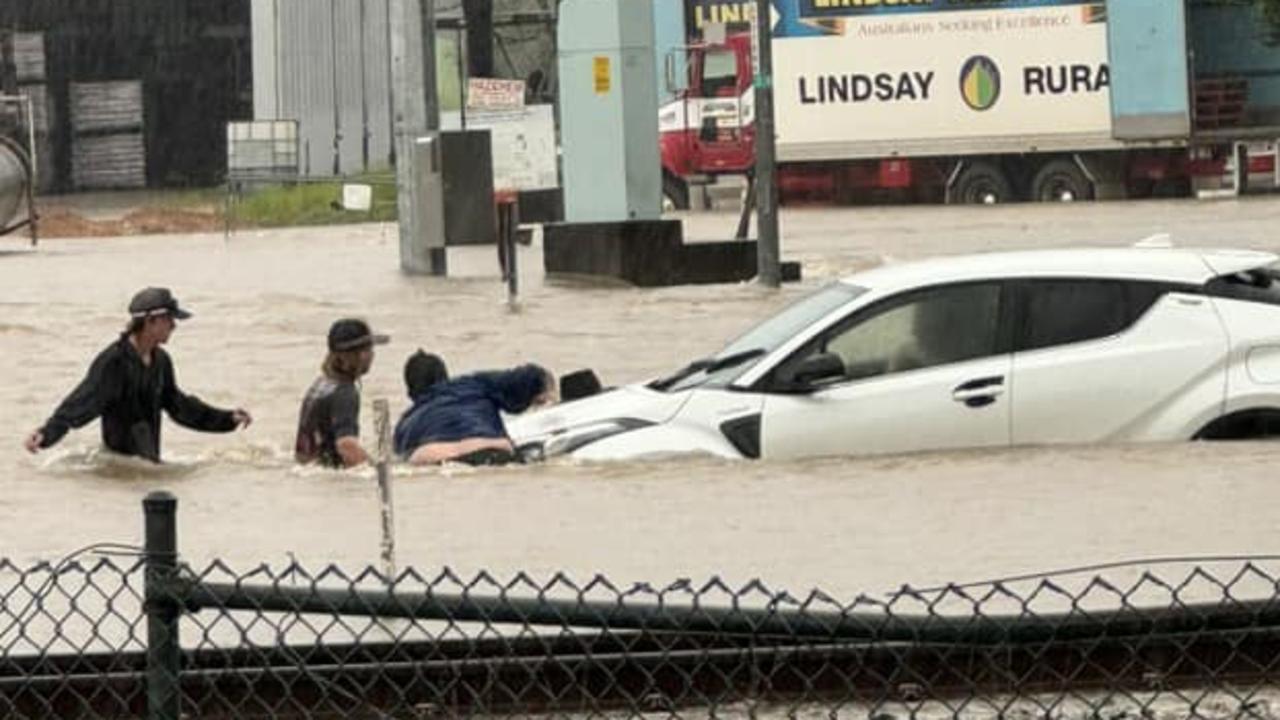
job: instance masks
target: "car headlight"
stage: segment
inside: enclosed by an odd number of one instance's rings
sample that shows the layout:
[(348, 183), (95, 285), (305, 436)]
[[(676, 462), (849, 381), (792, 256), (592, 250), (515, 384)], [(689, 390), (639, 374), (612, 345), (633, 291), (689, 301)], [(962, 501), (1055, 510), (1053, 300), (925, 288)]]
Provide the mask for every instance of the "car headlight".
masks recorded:
[(621, 418), (594, 422), (569, 428), (552, 435), (542, 444), (542, 457), (550, 457), (572, 453), (587, 445), (615, 435), (652, 425), (653, 423), (632, 418)]

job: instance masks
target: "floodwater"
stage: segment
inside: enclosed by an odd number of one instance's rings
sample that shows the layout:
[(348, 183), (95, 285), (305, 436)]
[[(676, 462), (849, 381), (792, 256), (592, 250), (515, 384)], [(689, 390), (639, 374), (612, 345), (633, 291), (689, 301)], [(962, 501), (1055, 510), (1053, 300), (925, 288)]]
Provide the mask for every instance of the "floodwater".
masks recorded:
[[(800, 209), (783, 211), (784, 257), (802, 262), (806, 280), (775, 293), (750, 284), (647, 290), (546, 281), (537, 244), (523, 250), (519, 312), (508, 310), (492, 247), (452, 249), (450, 279), (407, 277), (399, 272), (395, 228), (376, 225), (214, 235), (51, 241), (28, 253), (21, 238), (0, 238), (0, 352), (5, 364), (0, 403), (0, 554), (25, 565), (98, 542), (140, 543), (142, 496), (162, 487), (178, 495), (181, 552), (196, 565), (220, 557), (242, 568), (297, 559), (312, 569), (334, 562), (353, 569), (378, 562), (379, 508), (372, 470), (341, 472), (293, 467), (290, 448), (300, 397), (319, 369), (328, 324), (339, 316), (360, 315), (391, 336), (364, 384), (363, 438), (372, 445), (371, 399), (390, 398), (394, 415), (405, 406), (400, 377), (403, 358), (420, 346), (444, 355), (454, 373), (537, 360), (559, 372), (593, 366), (607, 384), (642, 381), (714, 350), (751, 323), (813, 287), (857, 268), (924, 256), (1006, 248), (1128, 244), (1156, 232), (1172, 232), (1178, 244), (1243, 246), (1280, 251), (1280, 200), (1255, 200), (994, 208)], [(795, 462), (730, 462), (706, 459), (606, 464), (555, 463), (524, 468), (396, 470), (395, 497), (398, 560), (430, 574), (447, 565), (464, 576), (487, 570), (502, 578), (524, 571), (538, 579), (562, 570), (582, 582), (599, 572), (621, 585), (721, 578), (736, 586), (756, 578), (799, 595), (817, 586), (839, 597), (1135, 558), (1280, 553), (1278, 443), (1046, 448)], [(90, 359), (121, 330), (130, 294), (147, 284), (169, 285), (196, 317), (180, 325), (170, 344), (182, 388), (218, 405), (247, 407), (257, 420), (248, 431), (231, 435), (197, 435), (167, 421), (162, 468), (98, 454), (96, 425), (72, 433), (57, 447), (31, 457), (19, 445), (81, 377)], [(687, 216), (688, 238), (727, 238), (737, 218), (721, 213)], [(1161, 571), (1181, 578), (1188, 565)]]

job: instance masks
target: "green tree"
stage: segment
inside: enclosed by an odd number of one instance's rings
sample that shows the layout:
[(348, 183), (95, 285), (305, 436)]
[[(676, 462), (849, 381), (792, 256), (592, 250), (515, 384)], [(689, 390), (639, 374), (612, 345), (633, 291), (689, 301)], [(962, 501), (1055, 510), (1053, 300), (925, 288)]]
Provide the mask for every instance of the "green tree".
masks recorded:
[(1254, 0), (1261, 12), (1263, 19), (1267, 26), (1267, 33), (1272, 43), (1280, 43), (1280, 0)]

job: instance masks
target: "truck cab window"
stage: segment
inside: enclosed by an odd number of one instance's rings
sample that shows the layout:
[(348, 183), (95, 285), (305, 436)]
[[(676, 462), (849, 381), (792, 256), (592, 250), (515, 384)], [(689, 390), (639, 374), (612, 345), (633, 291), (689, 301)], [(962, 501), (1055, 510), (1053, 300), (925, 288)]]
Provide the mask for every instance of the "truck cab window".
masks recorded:
[(704, 53), (701, 71), (701, 84), (702, 92), (705, 97), (720, 97), (736, 95), (737, 83), (737, 63), (736, 54), (731, 50), (711, 50)]

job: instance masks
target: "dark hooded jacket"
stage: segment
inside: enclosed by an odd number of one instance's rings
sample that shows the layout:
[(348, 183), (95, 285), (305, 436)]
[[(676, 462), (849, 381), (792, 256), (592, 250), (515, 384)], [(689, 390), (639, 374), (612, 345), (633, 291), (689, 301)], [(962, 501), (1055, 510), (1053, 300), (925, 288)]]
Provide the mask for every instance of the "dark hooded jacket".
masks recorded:
[(79, 428), (100, 417), (103, 445), (117, 453), (136, 456), (159, 462), (161, 442), (161, 409), (182, 426), (206, 432), (231, 432), (236, 426), (233, 412), (212, 407), (199, 399), (178, 389), (172, 362), (166, 351), (158, 347), (153, 350), (151, 363), (146, 366), (126, 335), (122, 336), (100, 353), (91, 365), (85, 378), (66, 398), (40, 430), (42, 449), (55, 445), (71, 428)]
[(394, 445), (397, 455), (406, 456), (422, 445), (434, 442), (451, 442), (471, 438), (500, 438), (508, 437), (500, 412), (517, 414), (525, 411), (546, 388), (546, 371), (537, 365), (527, 364), (508, 371), (481, 372), (440, 382), (413, 397), (413, 405), (398, 421), (394, 436)]

